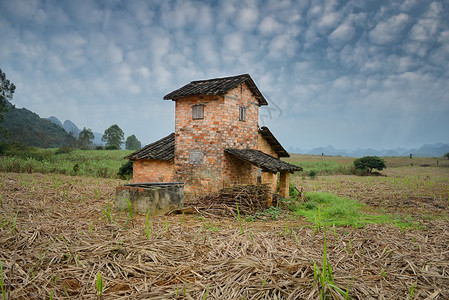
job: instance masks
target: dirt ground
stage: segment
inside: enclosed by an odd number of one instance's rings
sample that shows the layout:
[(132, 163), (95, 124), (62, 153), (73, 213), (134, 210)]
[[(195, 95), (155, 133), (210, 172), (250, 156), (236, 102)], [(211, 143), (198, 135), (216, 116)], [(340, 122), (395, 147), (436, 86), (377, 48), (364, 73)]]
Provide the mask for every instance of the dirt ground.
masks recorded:
[(294, 176), (292, 182), (299, 188), (303, 188), (304, 192), (316, 191), (329, 192), (336, 194), (340, 196), (359, 200), (374, 208), (405, 215), (411, 215), (418, 218), (433, 218), (437, 216), (442, 217), (448, 216), (449, 202), (449, 167), (398, 167), (396, 168), (388, 168), (374, 176), (339, 175), (325, 176), (320, 176), (316, 178)]
[[(277, 221), (240, 222), (230, 219), (211, 219), (196, 215), (183, 215), (155, 217), (148, 220), (142, 215), (130, 215), (125, 211), (108, 210), (108, 203), (112, 203), (116, 187), (121, 181), (55, 175), (0, 173), (0, 259), (6, 299), (129, 299), (318, 299), (321, 292), (331, 299), (343, 299), (346, 291), (351, 299), (449, 299), (449, 253), (448, 186), (444, 178), (428, 177), (426, 184), (419, 184), (427, 175), (415, 181), (392, 174), (384, 178), (320, 177), (314, 180), (295, 178), (306, 190), (328, 190), (344, 195), (352, 196), (373, 206), (409, 213), (421, 209), (427, 217), (420, 220), (426, 229), (403, 230), (389, 225), (367, 225), (364, 229), (342, 228), (327, 228), (326, 235), (322, 229), (318, 232), (302, 220), (291, 216)], [(323, 269), (323, 262), (332, 266), (322, 281), (318, 275)], [(413, 199), (410, 194), (419, 194), (421, 198), (432, 197), (428, 202)], [(97, 274), (101, 275), (104, 289), (97, 288)]]

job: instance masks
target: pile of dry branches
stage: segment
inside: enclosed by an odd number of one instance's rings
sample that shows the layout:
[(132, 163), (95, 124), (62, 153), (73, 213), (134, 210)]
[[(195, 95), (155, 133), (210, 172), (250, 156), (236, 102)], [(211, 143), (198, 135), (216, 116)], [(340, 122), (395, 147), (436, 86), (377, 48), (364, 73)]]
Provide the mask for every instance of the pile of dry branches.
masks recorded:
[(207, 215), (224, 217), (226, 216), (235, 218), (237, 215), (237, 207), (240, 214), (252, 214), (257, 211), (261, 211), (267, 208), (272, 196), (270, 186), (266, 184), (261, 184), (259, 185), (232, 185), (234, 186), (224, 188), (215, 193), (200, 197), (186, 204), (186, 207), (193, 208), (195, 212), (200, 212)]

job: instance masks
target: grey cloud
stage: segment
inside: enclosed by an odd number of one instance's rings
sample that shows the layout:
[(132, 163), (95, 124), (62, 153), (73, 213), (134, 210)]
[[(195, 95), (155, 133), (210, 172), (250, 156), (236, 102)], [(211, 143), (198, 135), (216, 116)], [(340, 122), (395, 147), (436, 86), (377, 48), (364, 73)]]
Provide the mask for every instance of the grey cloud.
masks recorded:
[(265, 35), (276, 33), (280, 31), (282, 27), (276, 20), (273, 16), (267, 16), (262, 20), (260, 24), (259, 29), (262, 34), (267, 34)]
[[(370, 6), (358, 1), (287, 1), (269, 0), (262, 2), (233, 0), (213, 3), (193, 1), (134, 1), (125, 4), (120, 1), (68, 3), (36, 1), (37, 5), (11, 16), (0, 11), (0, 38), (6, 42), (0, 45), (0, 58), (8, 75), (19, 87), (14, 100), (44, 116), (55, 115), (101, 132), (117, 119), (122, 119), (125, 131), (138, 136), (144, 143), (148, 143), (173, 130), (173, 102), (161, 100), (164, 94), (192, 80), (246, 73), (250, 73), (259, 88), (283, 110), (282, 118), (266, 120), (268, 126), (273, 127), (278, 138), (298, 146), (316, 143), (320, 146), (342, 139), (342, 143), (352, 143), (349, 139), (338, 135), (337, 129), (347, 131), (349, 136), (360, 137), (359, 146), (363, 146), (365, 133), (352, 129), (347, 120), (373, 135), (386, 135), (381, 139), (386, 143), (393, 141), (379, 126), (379, 122), (395, 127), (410, 114), (411, 121), (399, 131), (404, 136), (425, 122), (420, 119), (433, 113), (441, 128), (443, 114), (449, 111), (447, 100), (449, 71), (444, 67), (449, 58), (449, 27), (443, 16), (447, 8), (436, 1), (427, 6), (414, 1), (374, 2)], [(144, 107), (143, 111), (133, 112), (133, 119), (122, 116), (132, 112), (132, 107)], [(8, 3), (8, 9), (25, 2)], [(146, 129), (155, 127), (161, 128), (157, 132)], [(389, 120), (383, 119), (388, 112)], [(297, 130), (306, 127), (311, 130)]]
[(237, 23), (238, 27), (244, 30), (250, 30), (254, 28), (257, 24), (259, 13), (257, 7), (253, 6), (254, 7), (247, 7), (241, 8), (239, 12), (236, 21), (236, 25)]
[(329, 40), (331, 44), (338, 48), (342, 47), (345, 43), (349, 42), (353, 37), (355, 33), (355, 28), (350, 23), (346, 22), (338, 26), (329, 36)]
[(400, 39), (400, 35), (405, 28), (409, 20), (409, 16), (404, 13), (400, 13), (402, 14), (396, 15), (391, 17), (385, 21), (378, 23), (373, 30), (371, 30), (369, 34), (370, 40), (377, 44), (386, 44), (396, 42)]

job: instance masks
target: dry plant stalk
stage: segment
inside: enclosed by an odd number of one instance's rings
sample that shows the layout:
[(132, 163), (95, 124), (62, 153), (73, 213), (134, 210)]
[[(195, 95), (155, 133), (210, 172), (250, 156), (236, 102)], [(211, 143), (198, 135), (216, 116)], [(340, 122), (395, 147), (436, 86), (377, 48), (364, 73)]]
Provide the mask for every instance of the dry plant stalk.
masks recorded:
[[(246, 232), (241, 236), (236, 220), (226, 219), (200, 219), (190, 216), (173, 216), (152, 219), (152, 234), (148, 238), (145, 232), (146, 216), (134, 216), (135, 226), (125, 229), (127, 215), (113, 210), (113, 222), (109, 223), (101, 214), (114, 193), (111, 187), (119, 183), (108, 180), (59, 176), (2, 173), (0, 179), (2, 183), (3, 206), (0, 210), (1, 225), (18, 211), (14, 235), (6, 223), (0, 229), (0, 259), (2, 263), (5, 286), (12, 299), (38, 298), (71, 299), (93, 299), (97, 298), (96, 274), (101, 274), (103, 286), (102, 299), (202, 299), (206, 296), (210, 299), (317, 299), (320, 291), (314, 281), (313, 260), (320, 266), (323, 256), (323, 232), (314, 233), (313, 228), (289, 226), (287, 231), (283, 222), (262, 222), (248, 223)], [(402, 231), (395, 227), (383, 225), (368, 225), (362, 230), (347, 228), (336, 228), (334, 233), (327, 233), (327, 261), (332, 266), (334, 283), (345, 291), (348, 286), (350, 299), (409, 299), (412, 286), (415, 299), (449, 299), (449, 222), (445, 220), (425, 221), (428, 230)], [(329, 299), (341, 299), (335, 294), (329, 294)], [(245, 199), (238, 206), (243, 208)]]

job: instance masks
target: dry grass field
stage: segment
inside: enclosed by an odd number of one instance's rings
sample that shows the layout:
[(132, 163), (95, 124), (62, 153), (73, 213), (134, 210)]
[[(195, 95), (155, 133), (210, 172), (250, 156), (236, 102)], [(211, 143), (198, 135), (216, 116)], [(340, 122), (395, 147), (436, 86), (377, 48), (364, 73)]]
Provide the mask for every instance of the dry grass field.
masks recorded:
[[(306, 191), (326, 191), (368, 203), (365, 209), (374, 213), (392, 213), (412, 218), (422, 226), (409, 230), (388, 224), (367, 224), (364, 228), (338, 227), (317, 228), (303, 219), (285, 211), (282, 219), (248, 222), (244, 220), (209, 218), (198, 214), (166, 216), (150, 218), (108, 208), (114, 197), (114, 187), (124, 182), (117, 180), (47, 174), (0, 173), (0, 254), (2, 293), (3, 299), (268, 299), (320, 299), (320, 295), (327, 299), (449, 299), (449, 168), (440, 166), (419, 167), (428, 163), (430, 158), (410, 166), (410, 161), (387, 160), (387, 169), (381, 172), (382, 176), (363, 177), (351, 175), (318, 176), (313, 179), (300, 174), (293, 176), (292, 183)], [(346, 164), (354, 159), (339, 158)]]

